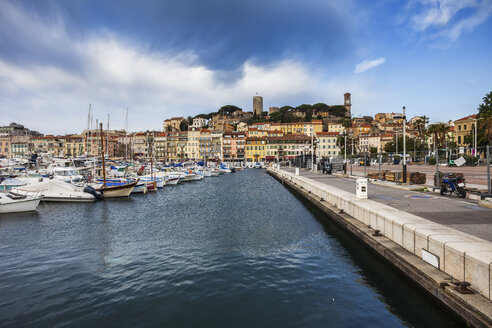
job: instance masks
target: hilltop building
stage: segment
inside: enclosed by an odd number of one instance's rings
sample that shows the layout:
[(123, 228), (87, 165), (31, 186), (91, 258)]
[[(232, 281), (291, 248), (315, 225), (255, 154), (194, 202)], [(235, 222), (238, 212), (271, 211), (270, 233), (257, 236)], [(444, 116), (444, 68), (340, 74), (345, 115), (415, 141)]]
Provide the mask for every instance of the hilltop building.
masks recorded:
[(254, 96), (253, 99), (253, 112), (257, 117), (261, 117), (263, 113), (263, 98), (260, 96)]

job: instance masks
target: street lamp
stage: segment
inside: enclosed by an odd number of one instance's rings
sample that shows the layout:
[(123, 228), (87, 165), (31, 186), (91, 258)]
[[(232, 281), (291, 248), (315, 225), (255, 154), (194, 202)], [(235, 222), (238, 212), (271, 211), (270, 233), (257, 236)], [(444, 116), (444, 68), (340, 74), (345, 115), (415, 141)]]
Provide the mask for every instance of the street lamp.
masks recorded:
[(399, 119), (403, 119), (403, 183), (406, 183), (407, 181), (407, 176), (406, 157), (406, 112), (405, 114), (406, 109), (404, 105), (403, 107), (403, 116), (398, 115), (394, 116), (394, 118)]

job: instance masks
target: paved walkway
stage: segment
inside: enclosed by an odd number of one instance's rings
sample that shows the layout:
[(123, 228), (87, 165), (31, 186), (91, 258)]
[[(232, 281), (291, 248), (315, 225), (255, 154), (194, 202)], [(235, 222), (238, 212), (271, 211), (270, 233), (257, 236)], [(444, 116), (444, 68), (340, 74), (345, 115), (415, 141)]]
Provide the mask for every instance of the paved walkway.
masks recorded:
[[(368, 188), (369, 199), (381, 203), (391, 206), (399, 210), (411, 213), (434, 222), (438, 223), (492, 242), (492, 209), (483, 208), (478, 206), (478, 203), (471, 200), (463, 200), (454, 195), (450, 197), (443, 197), (438, 194), (401, 190), (389, 187), (377, 185), (369, 183)], [(347, 178), (341, 178), (331, 175), (324, 175), (320, 173), (312, 172), (300, 169), (300, 175), (355, 194), (355, 179)], [(295, 168), (282, 167), (282, 169), (292, 173), (295, 173)]]

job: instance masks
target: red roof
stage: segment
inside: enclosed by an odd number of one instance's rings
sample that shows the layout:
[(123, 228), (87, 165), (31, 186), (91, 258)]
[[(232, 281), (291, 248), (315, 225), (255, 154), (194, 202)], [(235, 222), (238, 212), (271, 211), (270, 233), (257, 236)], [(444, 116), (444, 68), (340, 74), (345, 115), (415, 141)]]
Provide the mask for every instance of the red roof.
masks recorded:
[(477, 115), (478, 114), (473, 114), (475, 115), (470, 115), (466, 117), (456, 120), (457, 121), (471, 120), (476, 119)]

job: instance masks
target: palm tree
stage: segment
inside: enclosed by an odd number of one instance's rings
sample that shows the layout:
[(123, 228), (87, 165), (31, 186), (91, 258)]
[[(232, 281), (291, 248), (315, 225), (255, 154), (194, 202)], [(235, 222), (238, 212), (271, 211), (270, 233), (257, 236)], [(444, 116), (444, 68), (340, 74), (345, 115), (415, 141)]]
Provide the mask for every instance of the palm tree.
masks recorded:
[(439, 129), (438, 124), (432, 124), (428, 127), (426, 135), (431, 136), (432, 136), (436, 147), (439, 147), (439, 139), (438, 141)]

